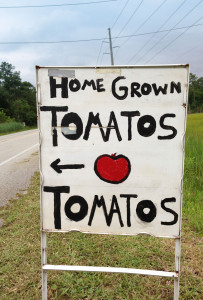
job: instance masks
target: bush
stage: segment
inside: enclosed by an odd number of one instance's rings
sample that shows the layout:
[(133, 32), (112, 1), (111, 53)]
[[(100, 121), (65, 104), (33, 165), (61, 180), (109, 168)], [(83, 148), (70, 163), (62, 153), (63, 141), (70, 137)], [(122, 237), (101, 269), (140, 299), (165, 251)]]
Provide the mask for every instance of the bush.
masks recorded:
[(0, 123), (3, 123), (11, 121), (11, 118), (5, 114), (6, 113), (2, 110), (0, 110)]
[(2, 133), (6, 133), (18, 131), (24, 129), (24, 128), (23, 124), (19, 122), (12, 121), (10, 122), (0, 124), (0, 134)]

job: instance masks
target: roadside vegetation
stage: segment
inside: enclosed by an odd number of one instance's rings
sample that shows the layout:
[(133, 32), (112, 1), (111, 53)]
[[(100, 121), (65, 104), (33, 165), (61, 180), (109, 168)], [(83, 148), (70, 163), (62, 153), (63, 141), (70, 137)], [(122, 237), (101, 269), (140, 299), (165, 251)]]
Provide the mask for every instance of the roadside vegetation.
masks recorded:
[(183, 208), (184, 216), (196, 232), (203, 232), (203, 114), (192, 114), (187, 116), (187, 129), (185, 143), (186, 154), (185, 157), (184, 185), (183, 188)]
[(8, 133), (20, 131), (24, 129), (24, 127), (22, 123), (14, 121), (9, 121), (11, 122), (4, 123), (0, 123), (0, 135)]
[(5, 61), (0, 64), (0, 135), (29, 129), (31, 127), (36, 127), (37, 122), (36, 111), (36, 94), (35, 87), (30, 83), (26, 81), (22, 81), (20, 77), (20, 72), (15, 71), (15, 67)]
[[(33, 178), (27, 194), (19, 195), (17, 201), (11, 201), (9, 206), (0, 209), (0, 217), (4, 222), (1, 229), (0, 246), (0, 273), (0, 299), (41, 299), (41, 267), (40, 244), (40, 209), (39, 174), (37, 173)], [(174, 271), (174, 251), (175, 241), (171, 239), (156, 238), (148, 236), (119, 236), (91, 235), (73, 232), (71, 233), (48, 233), (48, 264), (55, 264), (109, 266), (138, 268)], [(184, 182), (183, 213), (182, 244), (180, 290), (180, 299), (197, 300), (203, 299), (203, 289), (202, 285), (203, 275), (202, 263), (203, 259), (203, 207), (202, 203), (203, 195), (203, 158), (202, 154), (203, 144), (203, 114), (188, 115), (186, 142), (185, 173)], [(48, 271), (48, 299), (122, 299), (168, 299), (173, 299), (173, 279), (135, 275), (98, 273), (56, 272)]]
[(3, 135), (17, 132), (33, 129), (37, 127), (28, 126), (24, 126), (22, 123), (14, 121), (9, 121), (11, 122), (4, 123), (0, 123), (0, 136)]
[(0, 111), (0, 136), (3, 135), (16, 132), (32, 129), (37, 127), (35, 126), (27, 126), (21, 122), (18, 122), (13, 119), (12, 120), (9, 116), (8, 118), (3, 111)]
[(199, 77), (194, 74), (190, 73), (189, 84), (189, 96), (188, 109), (189, 113), (198, 113), (203, 112), (203, 77)]

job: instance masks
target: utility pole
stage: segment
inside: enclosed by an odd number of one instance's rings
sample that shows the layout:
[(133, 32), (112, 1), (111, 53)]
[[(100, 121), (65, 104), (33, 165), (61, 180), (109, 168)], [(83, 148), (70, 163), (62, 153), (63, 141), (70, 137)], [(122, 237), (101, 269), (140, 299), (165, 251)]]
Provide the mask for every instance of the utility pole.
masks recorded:
[(111, 36), (111, 32), (110, 28), (108, 28), (109, 34), (109, 41), (110, 49), (111, 61), (111, 65), (114, 65), (113, 50)]

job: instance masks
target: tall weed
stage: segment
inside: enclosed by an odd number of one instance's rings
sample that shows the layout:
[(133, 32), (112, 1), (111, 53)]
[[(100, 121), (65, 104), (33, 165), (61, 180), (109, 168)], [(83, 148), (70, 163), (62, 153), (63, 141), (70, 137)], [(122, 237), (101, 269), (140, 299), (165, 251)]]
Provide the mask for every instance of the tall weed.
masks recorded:
[(2, 133), (6, 133), (18, 131), (23, 130), (24, 128), (23, 124), (22, 124), (19, 122), (12, 121), (12, 122), (1, 123), (0, 126), (0, 134)]

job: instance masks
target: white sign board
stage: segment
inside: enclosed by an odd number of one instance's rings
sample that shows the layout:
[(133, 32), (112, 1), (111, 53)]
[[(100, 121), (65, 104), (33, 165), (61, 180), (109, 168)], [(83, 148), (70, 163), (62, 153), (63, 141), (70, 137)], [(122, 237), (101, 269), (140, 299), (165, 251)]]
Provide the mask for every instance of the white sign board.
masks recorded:
[(133, 235), (144, 233), (156, 236), (176, 238), (180, 236), (184, 142), (189, 70), (187, 64), (178, 66), (134, 67), (105, 67), (101, 68), (87, 67), (37, 67), (38, 103), (40, 137), (41, 185), (41, 208), (42, 230), (47, 231), (79, 231), (89, 233), (124, 234)]

